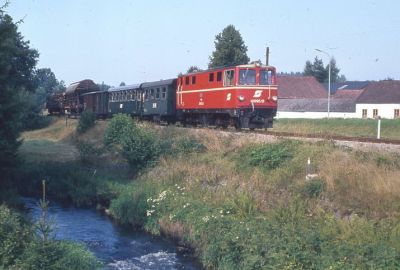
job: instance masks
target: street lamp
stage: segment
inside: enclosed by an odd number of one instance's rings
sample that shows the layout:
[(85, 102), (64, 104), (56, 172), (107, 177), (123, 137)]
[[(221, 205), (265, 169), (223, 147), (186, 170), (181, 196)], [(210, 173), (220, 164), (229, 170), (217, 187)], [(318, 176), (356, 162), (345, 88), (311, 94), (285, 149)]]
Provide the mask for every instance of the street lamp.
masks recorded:
[(329, 63), (328, 64), (328, 104), (327, 113), (327, 117), (329, 120), (330, 108), (330, 104), (331, 86), (331, 65), (330, 63), (331, 57), (328, 53), (324, 51), (319, 49), (314, 49), (317, 51), (323, 53), (328, 56)]

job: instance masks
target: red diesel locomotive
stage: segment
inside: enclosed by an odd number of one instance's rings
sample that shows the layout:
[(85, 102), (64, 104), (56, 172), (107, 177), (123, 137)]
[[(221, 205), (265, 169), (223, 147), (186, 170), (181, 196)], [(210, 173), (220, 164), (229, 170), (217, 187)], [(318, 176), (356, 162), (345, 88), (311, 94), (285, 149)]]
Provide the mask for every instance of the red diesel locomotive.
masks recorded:
[(198, 123), (204, 126), (211, 125), (226, 127), (230, 125), (240, 128), (267, 128), (272, 127), (273, 118), (276, 114), (277, 106), (277, 94), (276, 71), (274, 67), (270, 66), (263, 66), (255, 64), (250, 64), (203, 71), (187, 74), (178, 77), (176, 93), (176, 105), (178, 120), (184, 124), (189, 123), (194, 124)]

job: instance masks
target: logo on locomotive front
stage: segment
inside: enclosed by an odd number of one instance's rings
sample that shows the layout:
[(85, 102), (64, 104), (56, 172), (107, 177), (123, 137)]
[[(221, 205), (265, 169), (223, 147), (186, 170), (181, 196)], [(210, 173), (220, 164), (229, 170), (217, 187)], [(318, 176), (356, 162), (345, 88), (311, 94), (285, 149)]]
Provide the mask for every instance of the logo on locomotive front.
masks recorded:
[(256, 90), (253, 96), (253, 98), (257, 98), (261, 97), (262, 93), (262, 90)]

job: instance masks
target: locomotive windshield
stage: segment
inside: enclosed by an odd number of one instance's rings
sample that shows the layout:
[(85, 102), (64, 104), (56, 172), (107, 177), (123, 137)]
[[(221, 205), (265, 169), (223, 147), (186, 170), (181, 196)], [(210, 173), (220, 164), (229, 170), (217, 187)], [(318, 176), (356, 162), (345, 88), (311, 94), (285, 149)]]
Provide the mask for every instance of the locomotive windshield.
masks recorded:
[(272, 84), (272, 71), (270, 70), (260, 70), (260, 85), (268, 85)]
[(240, 69), (239, 74), (239, 84), (242, 85), (255, 85), (256, 83), (256, 70), (252, 69)]

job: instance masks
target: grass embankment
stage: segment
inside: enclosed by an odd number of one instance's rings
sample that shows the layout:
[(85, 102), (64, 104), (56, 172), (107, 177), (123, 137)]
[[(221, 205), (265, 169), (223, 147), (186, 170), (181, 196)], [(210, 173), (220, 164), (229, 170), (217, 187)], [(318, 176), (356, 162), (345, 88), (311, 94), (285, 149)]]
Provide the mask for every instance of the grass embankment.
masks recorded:
[[(274, 131), (283, 132), (289, 132), (307, 134), (335, 135), (355, 137), (376, 138), (377, 130), (377, 120), (373, 119), (337, 119), (334, 118), (330, 119), (279, 119), (274, 122)], [(400, 119), (391, 120), (387, 119), (381, 119), (381, 139), (395, 139), (400, 140)]]
[[(70, 163), (45, 163), (36, 167), (38, 159), (26, 171), (25, 180), (46, 177), (49, 181), (49, 192), (56, 196), (72, 200), (80, 204), (102, 203), (119, 222), (139, 226), (155, 234), (164, 234), (192, 248), (207, 269), (389, 269), (400, 268), (400, 225), (399, 221), (400, 197), (400, 155), (376, 152), (363, 152), (339, 148), (328, 142), (310, 143), (291, 141), (262, 142), (265, 138), (258, 135), (243, 135), (220, 133), (211, 130), (141, 127), (145, 130), (156, 130), (160, 157), (156, 164), (137, 173), (134, 179), (125, 171), (117, 168), (103, 169), (112, 160), (117, 165), (123, 158), (115, 152), (110, 153), (100, 151), (105, 122), (101, 122), (84, 135), (84, 142), (89, 142), (97, 154), (87, 160), (92, 162), (83, 166), (77, 161)], [(306, 164), (308, 156), (312, 161), (313, 169), (320, 177), (310, 181), (305, 180)]]

